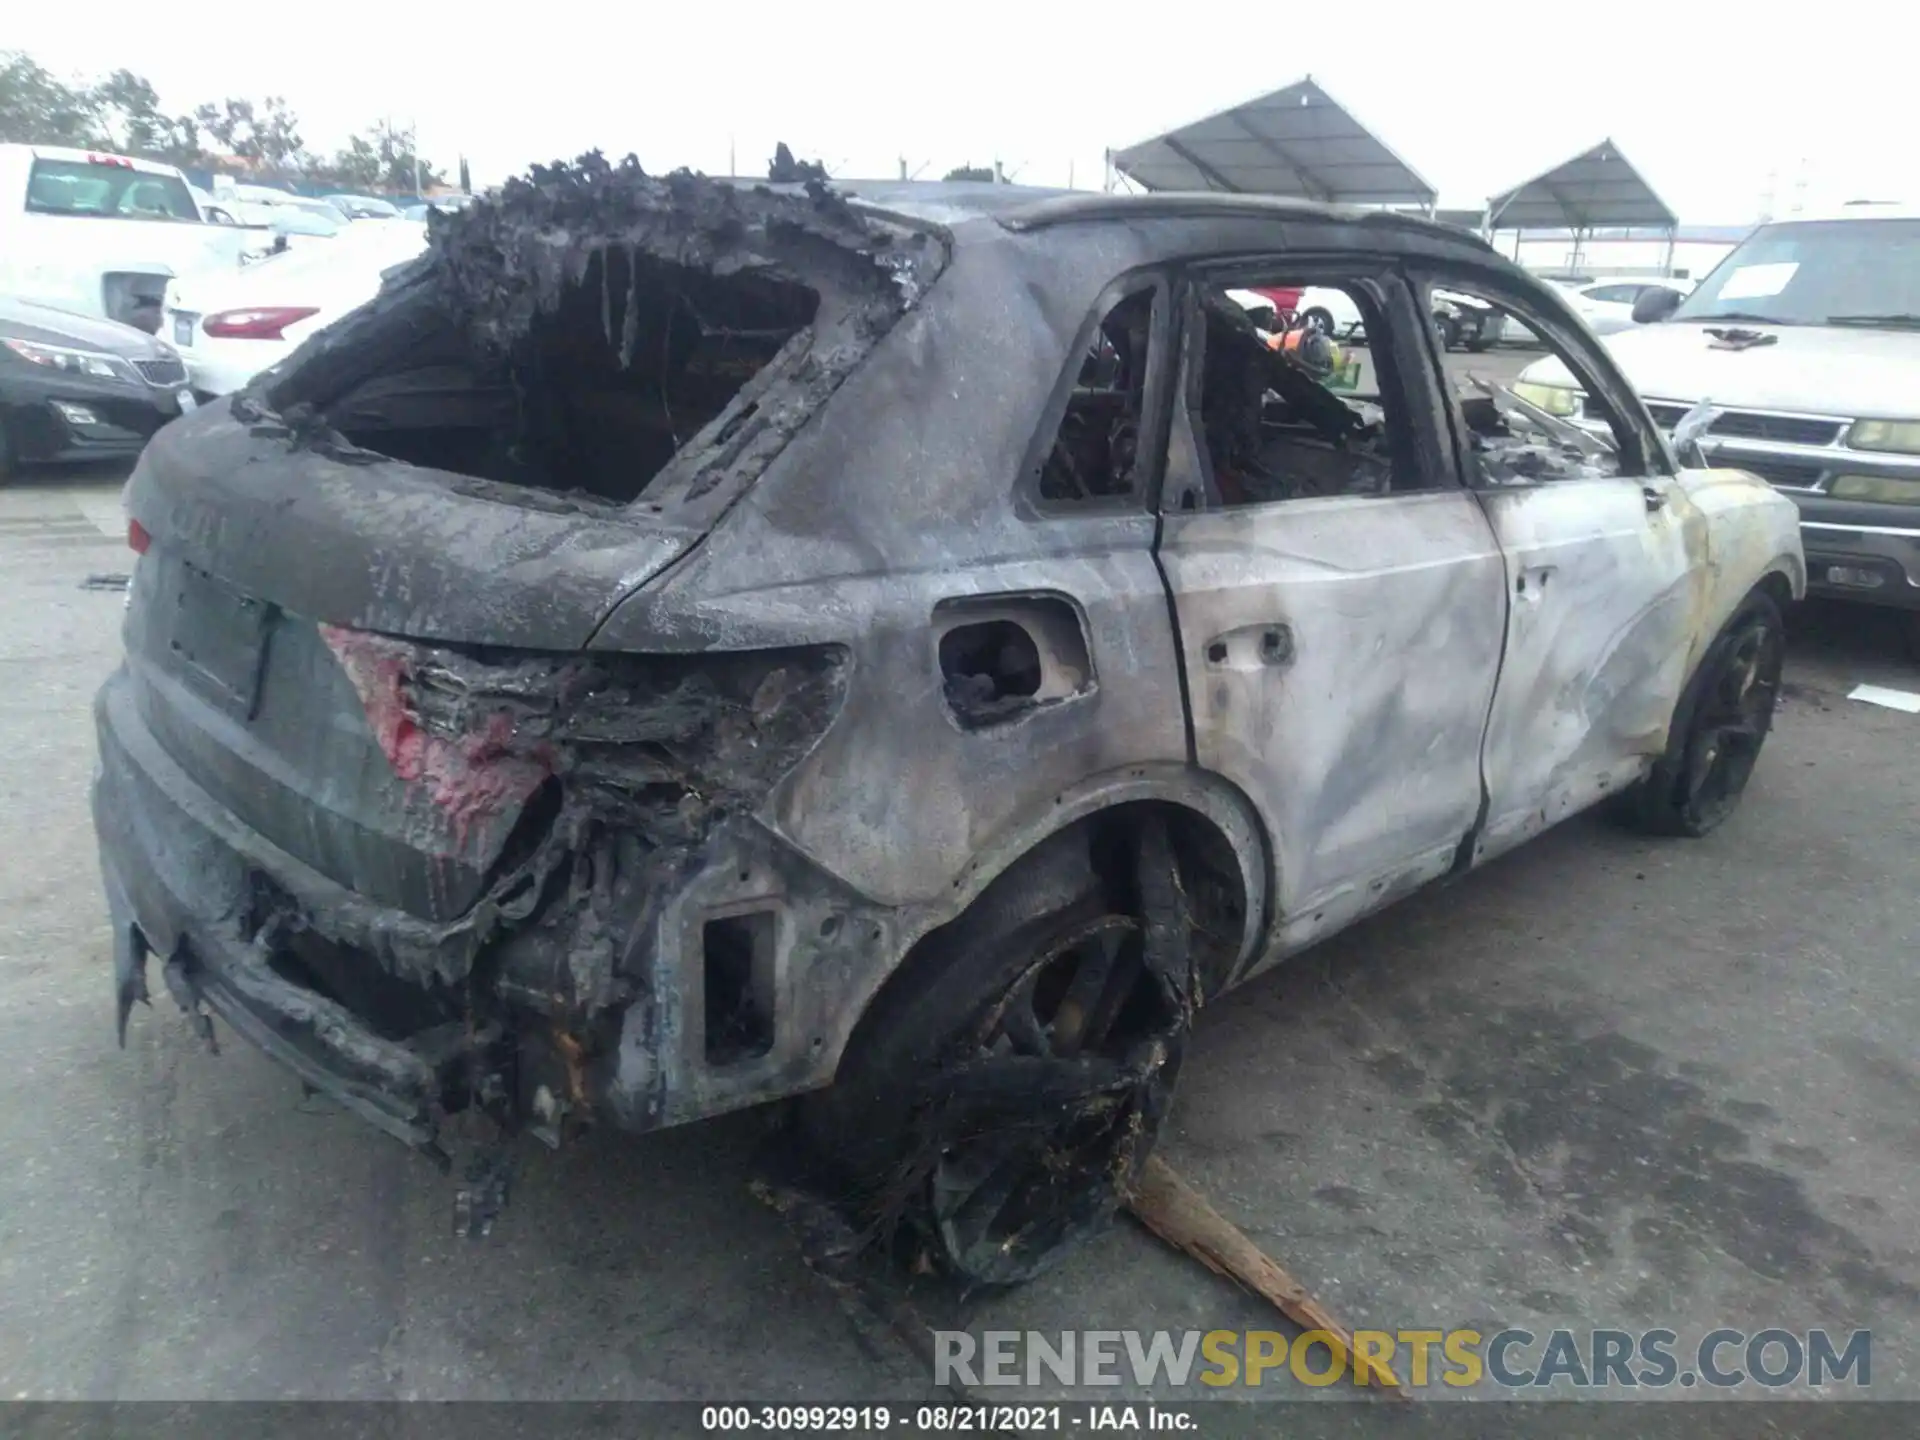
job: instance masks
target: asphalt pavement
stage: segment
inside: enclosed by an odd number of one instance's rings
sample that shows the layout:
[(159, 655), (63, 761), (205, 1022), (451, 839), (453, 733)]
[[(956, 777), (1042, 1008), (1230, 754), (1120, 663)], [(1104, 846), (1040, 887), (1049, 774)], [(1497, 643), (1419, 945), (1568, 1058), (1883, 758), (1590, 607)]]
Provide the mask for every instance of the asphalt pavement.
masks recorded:
[[(1163, 1152), (1213, 1203), (1302, 1277), (1349, 1325), (1401, 1328), (1873, 1329), (1873, 1394), (1920, 1397), (1920, 965), (1920, 718), (1844, 698), (1858, 680), (1920, 689), (1889, 616), (1816, 606), (1796, 613), (1785, 703), (1741, 812), (1710, 840), (1651, 842), (1581, 817), (1454, 886), (1416, 896), (1246, 988), (1204, 1015)], [(0, 1050), (0, 1398), (916, 1398), (932, 1394), (927, 1373), (805, 1268), (787, 1224), (748, 1191), (762, 1115), (526, 1156), (510, 1209), (485, 1241), (452, 1238), (449, 1183), (397, 1144), (302, 1096), (296, 1083), (237, 1042), (207, 1056), (164, 997), (114, 1046), (108, 937), (87, 810), (93, 690), (115, 662), (123, 596), (85, 581), (128, 569), (114, 475), (41, 473), (0, 490)], [(1012, 1293), (953, 1301), (948, 1313), (977, 1330), (1260, 1328), (1274, 1323), (1249, 1297), (1124, 1224), (1047, 1278)]]

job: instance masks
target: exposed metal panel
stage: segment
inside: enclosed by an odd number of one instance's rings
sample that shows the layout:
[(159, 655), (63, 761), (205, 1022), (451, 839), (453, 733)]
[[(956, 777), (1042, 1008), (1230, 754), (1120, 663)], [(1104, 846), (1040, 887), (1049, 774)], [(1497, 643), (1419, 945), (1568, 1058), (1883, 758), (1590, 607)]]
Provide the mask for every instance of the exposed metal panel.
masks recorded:
[(1609, 138), (1591, 148), (1489, 201), (1493, 227), (1500, 229), (1563, 228), (1585, 231), (1606, 226), (1651, 226), (1666, 230), (1677, 226), (1677, 217)]
[(1436, 197), (1434, 188), (1310, 78), (1113, 153), (1116, 169), (1150, 190), (1219, 191), (1304, 197), (1325, 202), (1370, 205), (1427, 205)]

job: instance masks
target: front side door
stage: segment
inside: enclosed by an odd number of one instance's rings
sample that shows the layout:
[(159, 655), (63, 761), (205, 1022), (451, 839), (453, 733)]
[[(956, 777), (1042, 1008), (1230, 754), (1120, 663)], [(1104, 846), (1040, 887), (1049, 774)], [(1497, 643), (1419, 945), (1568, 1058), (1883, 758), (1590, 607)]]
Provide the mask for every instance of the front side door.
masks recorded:
[[(1387, 261), (1312, 263), (1291, 258), (1191, 276), (1184, 294), (1182, 356), (1163, 487), (1160, 556), (1176, 612), (1198, 764), (1234, 780), (1258, 807), (1275, 842), (1277, 928), (1263, 958), (1267, 964), (1449, 869), (1481, 810), (1480, 750), (1506, 628), (1505, 565), (1475, 497), (1459, 487), (1422, 315), (1409, 288)], [(1368, 347), (1304, 353), (1290, 372), (1271, 372), (1278, 357), (1256, 355), (1222, 300), (1225, 290), (1297, 284), (1341, 286), (1363, 310)]]
[(1487, 859), (1637, 779), (1665, 748), (1668, 727), (1684, 683), (1703, 595), (1706, 521), (1668, 470), (1667, 455), (1615, 371), (1588, 337), (1491, 280), (1438, 271), (1426, 277), (1434, 286), (1477, 296), (1519, 318), (1561, 361), (1576, 384), (1564, 387), (1519, 386), (1518, 395), (1554, 414), (1586, 421), (1612, 439), (1617, 456), (1580, 458), (1538, 432), (1496, 417), (1483, 398), (1451, 405), (1466, 472), (1504, 553), (1510, 600), (1504, 660), (1488, 726), (1484, 762), (1489, 810), (1475, 860)]

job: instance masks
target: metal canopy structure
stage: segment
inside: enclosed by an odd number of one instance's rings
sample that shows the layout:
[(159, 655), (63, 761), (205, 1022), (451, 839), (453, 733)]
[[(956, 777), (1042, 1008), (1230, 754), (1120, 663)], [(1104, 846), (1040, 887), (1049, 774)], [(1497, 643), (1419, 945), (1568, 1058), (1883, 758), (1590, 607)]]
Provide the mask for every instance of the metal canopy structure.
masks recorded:
[(1678, 225), (1677, 218), (1610, 138), (1489, 201), (1485, 228), (1517, 230), (1551, 228), (1587, 232), (1603, 227), (1645, 226), (1671, 231)]
[(1432, 207), (1436, 190), (1308, 76), (1289, 86), (1110, 154), (1115, 169), (1150, 191), (1214, 191), (1283, 196), (1357, 205)]

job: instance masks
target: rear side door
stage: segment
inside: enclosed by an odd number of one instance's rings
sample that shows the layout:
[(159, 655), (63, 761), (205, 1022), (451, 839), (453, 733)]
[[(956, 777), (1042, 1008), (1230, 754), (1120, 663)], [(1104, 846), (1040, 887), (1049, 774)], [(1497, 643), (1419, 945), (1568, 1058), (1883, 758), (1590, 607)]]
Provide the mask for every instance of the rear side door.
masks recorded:
[[(1484, 513), (1458, 480), (1422, 308), (1388, 256), (1314, 262), (1287, 255), (1189, 276), (1183, 296), (1182, 366), (1169, 433), (1159, 553), (1176, 614), (1198, 764), (1240, 785), (1261, 813), (1276, 847), (1277, 931), (1264, 956), (1268, 963), (1449, 869), (1481, 812), (1480, 749), (1505, 634), (1505, 566)], [(1298, 285), (1342, 287), (1361, 309), (1369, 344), (1337, 356), (1322, 395), (1356, 399), (1380, 420), (1378, 430), (1333, 442), (1270, 391), (1255, 434), (1244, 429), (1244, 402), (1263, 388), (1246, 382), (1248, 353), (1208, 301), (1226, 288)]]
[(1424, 279), (1489, 301), (1529, 327), (1580, 382), (1563, 393), (1522, 385), (1519, 396), (1610, 436), (1619, 453), (1613, 460), (1581, 461), (1519, 429), (1495, 434), (1482, 401), (1449, 402), (1463, 447), (1462, 465), (1504, 553), (1509, 597), (1505, 656), (1487, 730), (1484, 762), (1489, 809), (1475, 859), (1491, 857), (1638, 778), (1665, 747), (1669, 724), (1685, 680), (1704, 598), (1706, 521), (1673, 476), (1666, 451), (1637, 400), (1592, 340), (1525, 292), (1485, 278), (1434, 268)]

